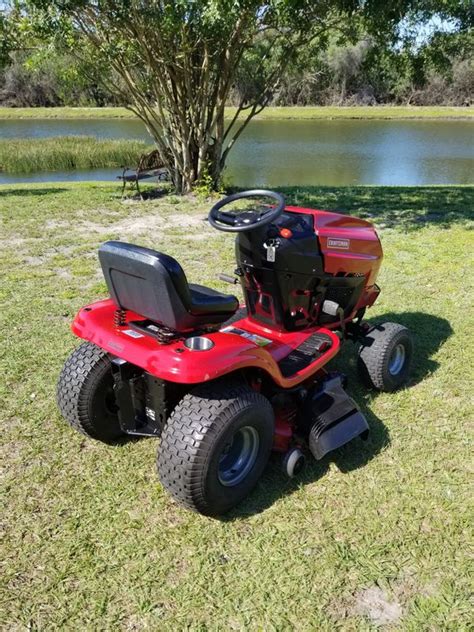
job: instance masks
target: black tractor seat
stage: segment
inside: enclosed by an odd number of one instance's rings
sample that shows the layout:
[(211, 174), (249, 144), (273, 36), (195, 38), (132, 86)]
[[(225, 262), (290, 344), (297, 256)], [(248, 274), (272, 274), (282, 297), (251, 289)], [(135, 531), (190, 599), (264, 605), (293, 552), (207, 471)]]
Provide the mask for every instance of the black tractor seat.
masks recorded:
[(221, 293), (205, 286), (188, 283), (184, 271), (175, 259), (165, 254), (146, 248), (118, 241), (108, 241), (99, 248), (99, 258), (110, 295), (119, 308), (132, 311), (172, 330), (183, 332), (222, 323), (235, 313), (238, 308), (238, 299), (234, 296)]
[(228, 295), (202, 285), (190, 283), (188, 285), (192, 301), (191, 311), (196, 314), (219, 313), (233, 314), (237, 309), (235, 306), (236, 297), (232, 295)]

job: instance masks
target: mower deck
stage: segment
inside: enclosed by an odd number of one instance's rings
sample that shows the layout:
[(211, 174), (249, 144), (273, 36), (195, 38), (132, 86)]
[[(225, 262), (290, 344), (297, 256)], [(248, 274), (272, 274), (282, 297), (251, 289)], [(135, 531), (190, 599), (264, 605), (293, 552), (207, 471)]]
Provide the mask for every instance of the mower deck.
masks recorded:
[(130, 322), (144, 321), (143, 316), (128, 311), (124, 324), (116, 324), (116, 305), (108, 298), (82, 308), (73, 322), (72, 329), (77, 336), (94, 343), (109, 352), (145, 370), (152, 375), (161, 379), (178, 383), (200, 383), (210, 381), (228, 373), (230, 366), (234, 371), (240, 368), (259, 368), (267, 372), (279, 386), (286, 388), (293, 387), (313, 375), (338, 353), (340, 342), (338, 336), (327, 328), (316, 327), (297, 332), (283, 332), (264, 327), (246, 317), (223, 325), (219, 331), (204, 334), (214, 345), (206, 351), (198, 351), (187, 348), (181, 338), (162, 345), (157, 339), (134, 326)]

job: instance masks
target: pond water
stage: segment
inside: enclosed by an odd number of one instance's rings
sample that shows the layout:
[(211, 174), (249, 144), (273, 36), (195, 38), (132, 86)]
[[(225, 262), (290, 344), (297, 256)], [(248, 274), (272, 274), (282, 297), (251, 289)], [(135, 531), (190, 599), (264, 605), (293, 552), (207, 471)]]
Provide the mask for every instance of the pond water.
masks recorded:
[[(228, 164), (227, 175), (233, 184), (245, 187), (262, 186), (275, 187), (289, 185), (356, 185), (363, 184), (384, 185), (473, 184), (474, 164), (474, 122), (462, 120), (411, 121), (379, 120), (256, 120), (251, 123), (234, 147)], [(0, 120), (0, 138), (21, 138), (66, 135), (91, 135), (100, 138), (136, 138), (151, 141), (141, 122), (127, 119), (91, 120), (45, 120)], [(0, 183), (41, 181), (90, 180), (114, 179), (120, 169), (90, 171), (59, 172), (39, 173), (26, 176), (0, 173)]]

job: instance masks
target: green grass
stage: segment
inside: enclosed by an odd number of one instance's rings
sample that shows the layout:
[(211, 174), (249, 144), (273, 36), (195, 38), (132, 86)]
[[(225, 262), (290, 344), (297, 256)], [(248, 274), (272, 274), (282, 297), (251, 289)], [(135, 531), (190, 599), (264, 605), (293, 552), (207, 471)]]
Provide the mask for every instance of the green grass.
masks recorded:
[(383, 292), (368, 317), (393, 320), (410, 326), (416, 338), (415, 366), (408, 388), (394, 394), (377, 394), (363, 388), (357, 379), (353, 349), (349, 344), (332, 365), (349, 373), (349, 390), (367, 415), (372, 433), (367, 443), (356, 441), (319, 463), (311, 462), (300, 477), (290, 482), (280, 473), (278, 459), (274, 458), (254, 493), (225, 520), (207, 519), (181, 509), (164, 492), (156, 480), (154, 459), (157, 443), (150, 439), (112, 447), (85, 439), (71, 430), (59, 416), (55, 402), (55, 385), (62, 363), (77, 343), (68, 327), (78, 307), (107, 294), (96, 256), (98, 245), (108, 238), (118, 238), (158, 248), (180, 259), (190, 279), (228, 292), (228, 286), (215, 279), (218, 272), (233, 270), (233, 238), (211, 230), (203, 220), (210, 204), (170, 196), (144, 201), (120, 201), (118, 187), (110, 184), (1, 185), (0, 372), (1, 461), (3, 468), (2, 557), (0, 627), (5, 630), (319, 630), (375, 630), (385, 617), (389, 630), (469, 630), (472, 618), (469, 547), (473, 520), (469, 469), (472, 453), (468, 431), (472, 416), (472, 260), (473, 187), (379, 188), (375, 187), (287, 189), (288, 201), (370, 217), (379, 228), (385, 254), (379, 281)]
[(263, 110), (259, 117), (261, 119), (422, 119), (457, 118), (474, 118), (474, 108), (450, 107), (428, 107), (388, 106), (354, 106), (350, 107), (326, 106), (310, 106), (306, 107), (269, 107)]
[[(289, 106), (287, 107), (269, 107), (263, 110), (258, 116), (258, 120), (271, 119), (331, 119), (338, 118), (347, 119), (372, 118), (379, 119), (470, 118), (474, 118), (474, 108), (468, 107), (433, 106), (355, 106), (349, 107), (327, 106), (311, 106), (305, 107)], [(86, 108), (82, 107), (30, 108), (14, 108), (0, 107), (0, 119), (36, 119), (46, 118), (69, 119), (124, 118), (134, 118), (133, 113), (123, 107)], [(227, 116), (231, 116), (235, 110), (229, 107), (227, 111)]]
[(149, 150), (149, 145), (141, 141), (135, 140), (105, 140), (84, 136), (66, 136), (62, 137), (18, 139), (0, 139), (0, 171), (15, 173), (29, 173), (38, 171), (86, 169), (126, 166), (133, 166), (137, 164), (140, 155)]

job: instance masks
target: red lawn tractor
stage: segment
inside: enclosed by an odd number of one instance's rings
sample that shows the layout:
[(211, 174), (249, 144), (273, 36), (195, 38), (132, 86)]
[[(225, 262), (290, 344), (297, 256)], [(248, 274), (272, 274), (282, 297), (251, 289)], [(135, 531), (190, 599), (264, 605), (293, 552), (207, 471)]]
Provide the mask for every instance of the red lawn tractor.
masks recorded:
[[(372, 305), (381, 291), (375, 282), (382, 258), (382, 248), (374, 227), (367, 221), (331, 212), (286, 206), (282, 196), (273, 191), (255, 190), (229, 195), (211, 208), (208, 221), (215, 229), (236, 234), (236, 276), (219, 275), (222, 280), (241, 284), (246, 306), (241, 306), (235, 296), (189, 282), (179, 262), (164, 253), (118, 241), (105, 242), (98, 251), (110, 298), (82, 307), (72, 325), (74, 334), (85, 341), (67, 359), (59, 379), (57, 394), (61, 414), (75, 429), (95, 439), (112, 443), (127, 435), (160, 437), (157, 465), (161, 483), (180, 504), (207, 515), (219, 515), (233, 508), (250, 493), (263, 471), (272, 450), (282, 453), (285, 471), (291, 477), (301, 469), (307, 448), (316, 460), (358, 437), (365, 438), (370, 430), (364, 416), (345, 390), (346, 376), (325, 369), (346, 339), (359, 344), (359, 367), (364, 378), (377, 390), (392, 391), (406, 383), (413, 352), (411, 335), (406, 328), (393, 322), (371, 327), (363, 321), (365, 310)], [(272, 202), (262, 205), (262, 197)]]

